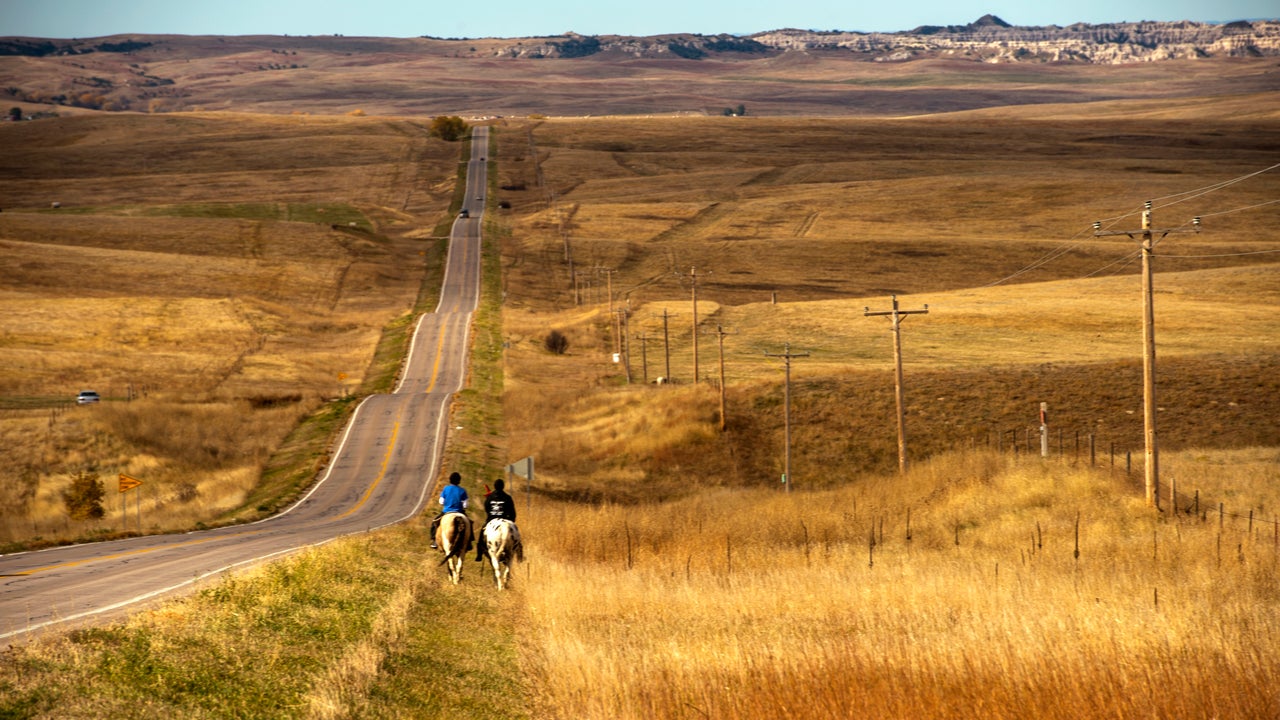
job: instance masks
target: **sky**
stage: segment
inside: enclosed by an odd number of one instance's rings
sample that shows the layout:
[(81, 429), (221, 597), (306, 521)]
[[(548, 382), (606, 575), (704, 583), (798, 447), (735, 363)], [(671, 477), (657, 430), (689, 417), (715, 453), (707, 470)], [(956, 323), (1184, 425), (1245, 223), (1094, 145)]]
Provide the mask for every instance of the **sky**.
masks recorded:
[(0, 0), (0, 35), (67, 39), (126, 34), (243, 35), (322, 35), (459, 38), (552, 36), (572, 31), (585, 35), (650, 35), (688, 33), (744, 35), (783, 28), (894, 32), (926, 25), (964, 25), (990, 13), (1018, 26), (1090, 24), (1144, 20), (1222, 22), (1244, 19), (1280, 19), (1280, 9), (1275, 0), (805, 0), (483, 0), (475, 2), (436, 0), (233, 0), (178, 2), (173, 0)]

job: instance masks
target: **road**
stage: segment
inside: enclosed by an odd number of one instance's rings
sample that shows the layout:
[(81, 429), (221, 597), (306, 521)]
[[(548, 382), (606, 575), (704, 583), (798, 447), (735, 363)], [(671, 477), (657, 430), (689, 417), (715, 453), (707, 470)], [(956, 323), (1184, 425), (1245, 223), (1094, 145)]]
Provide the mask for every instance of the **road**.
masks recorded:
[(204, 578), (348, 535), (414, 518), (431, 499), (445, 438), (452, 394), (461, 388), (465, 376), (470, 324), (479, 299), (481, 234), (486, 186), (487, 127), (474, 128), (473, 152), (467, 168), (465, 205), (471, 216), (454, 220), (440, 301), (435, 311), (421, 315), (399, 385), (391, 394), (369, 396), (358, 407), (325, 473), (303, 498), (282, 513), (256, 523), (177, 535), (157, 535), (0, 556), (0, 646), (11, 645), (45, 629), (61, 630), (73, 623), (99, 622), (132, 610), (140, 602), (187, 590)]

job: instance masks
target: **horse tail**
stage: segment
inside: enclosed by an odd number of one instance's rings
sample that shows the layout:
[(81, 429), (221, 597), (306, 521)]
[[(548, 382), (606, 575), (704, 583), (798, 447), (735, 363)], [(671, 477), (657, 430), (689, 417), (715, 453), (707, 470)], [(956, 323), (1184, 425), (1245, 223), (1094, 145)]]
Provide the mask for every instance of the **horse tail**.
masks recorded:
[(439, 565), (444, 565), (452, 558), (461, 557), (465, 555), (469, 530), (469, 524), (464, 517), (460, 520), (456, 520), (449, 523), (447, 530), (449, 534), (447, 541), (448, 549)]

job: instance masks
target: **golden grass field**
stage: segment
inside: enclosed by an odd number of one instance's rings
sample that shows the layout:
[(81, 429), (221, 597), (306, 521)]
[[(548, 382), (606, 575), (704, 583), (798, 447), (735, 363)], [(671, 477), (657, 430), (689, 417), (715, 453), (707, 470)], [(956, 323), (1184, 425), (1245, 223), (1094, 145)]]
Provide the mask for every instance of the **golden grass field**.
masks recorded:
[[(150, 522), (168, 528), (189, 527), (245, 502), (266, 461), (300, 420), (328, 400), (360, 389), (384, 326), (410, 312), (438, 244), (434, 227), (451, 202), (457, 146), (427, 139), (423, 123), (369, 119), (194, 115), (158, 118), (125, 115), (76, 117), (4, 126), (7, 176), (0, 208), (3, 313), (0, 359), (8, 370), (0, 381), (6, 466), (21, 482), (5, 484), (4, 541), (74, 537), (87, 529), (62, 517), (60, 491), (73, 473), (87, 470), (112, 480), (119, 471), (144, 479)], [(97, 389), (107, 401), (97, 407), (65, 407), (80, 389)]]
[[(898, 118), (605, 118), (496, 121), (494, 199), (510, 204), (487, 224), (502, 272), (485, 290), (505, 350), (478, 353), (457, 416), (467, 418), (449, 453), (475, 491), (518, 457), (537, 458), (533, 492), (515, 482), (529, 557), (509, 594), (497, 598), (471, 562), (463, 588), (422, 580), (421, 523), (321, 548), (105, 629), (43, 640), (9, 656), (0, 677), (15, 716), (93, 716), (390, 717), (408, 714), (554, 718), (941, 717), (1271, 717), (1276, 711), (1280, 538), (1280, 386), (1277, 191), (1275, 164), (1277, 96), (1267, 93), (1200, 103), (1133, 101)], [(451, 201), (457, 148), (428, 140), (415, 119), (179, 115), (74, 117), (21, 125), (1, 142), (22, 152), (0, 191), (2, 362), (24, 370), (2, 381), (5, 467), (16, 468), (3, 522), (11, 543), (103, 533), (59, 517), (58, 493), (75, 471), (135, 472), (172, 494), (162, 501), (188, 527), (234, 514), (301, 418), (360, 386), (384, 328), (413, 308)], [(1141, 295), (1133, 239), (1093, 236), (1092, 221), (1131, 230), (1144, 200), (1155, 200), (1156, 226), (1181, 228), (1202, 215), (1202, 232), (1170, 234), (1156, 248), (1163, 512), (1146, 508), (1142, 491)], [(902, 323), (910, 471), (896, 473), (891, 336), (883, 316), (891, 297), (930, 312)], [(792, 364), (792, 493), (782, 492), (783, 371), (773, 352), (808, 352)], [(609, 308), (627, 308), (632, 383), (609, 357), (618, 342)], [(1053, 443), (1047, 461), (1025, 446), (1041, 402), (1049, 402)], [(691, 269), (698, 268), (699, 383), (693, 383)], [(717, 326), (724, 328), (726, 431), (719, 431)], [(131, 137), (146, 137), (168, 178), (126, 151)], [(97, 408), (60, 405), (89, 384), (109, 397)], [(672, 385), (642, 383), (665, 372), (662, 313), (668, 311)], [(564, 356), (543, 348), (551, 329), (570, 338)], [(345, 594), (353, 608), (349, 624), (331, 611)]]

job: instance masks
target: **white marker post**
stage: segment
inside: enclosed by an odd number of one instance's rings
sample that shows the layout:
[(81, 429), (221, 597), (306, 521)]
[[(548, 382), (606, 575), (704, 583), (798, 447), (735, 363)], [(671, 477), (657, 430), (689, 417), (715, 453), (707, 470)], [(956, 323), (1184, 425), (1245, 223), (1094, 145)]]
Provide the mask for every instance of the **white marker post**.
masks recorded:
[(1049, 452), (1049, 445), (1047, 419), (1047, 402), (1040, 402), (1040, 420), (1041, 452), (1042, 458), (1048, 458)]

